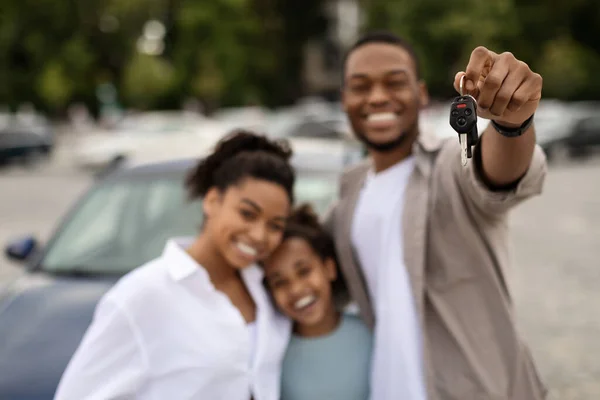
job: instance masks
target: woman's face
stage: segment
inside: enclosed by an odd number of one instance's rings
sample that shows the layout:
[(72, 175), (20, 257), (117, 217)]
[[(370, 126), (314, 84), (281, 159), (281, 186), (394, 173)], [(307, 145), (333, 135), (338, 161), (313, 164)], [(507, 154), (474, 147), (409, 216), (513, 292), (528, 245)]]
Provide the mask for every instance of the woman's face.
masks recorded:
[(267, 284), (278, 307), (283, 313), (307, 330), (307, 328), (319, 329), (320, 324), (328, 320), (333, 309), (332, 283), (336, 278), (335, 262), (329, 259), (324, 261), (312, 248), (306, 240), (300, 238), (292, 237), (284, 241), (264, 263), (265, 277)]
[(265, 258), (280, 244), (288, 215), (291, 207), (290, 200), (284, 188), (277, 184), (268, 181), (248, 178), (235, 185), (231, 186), (222, 192), (215, 188), (211, 189), (206, 195), (203, 202), (204, 212), (207, 220), (204, 228), (210, 233), (212, 241), (221, 255), (232, 267), (242, 269)]

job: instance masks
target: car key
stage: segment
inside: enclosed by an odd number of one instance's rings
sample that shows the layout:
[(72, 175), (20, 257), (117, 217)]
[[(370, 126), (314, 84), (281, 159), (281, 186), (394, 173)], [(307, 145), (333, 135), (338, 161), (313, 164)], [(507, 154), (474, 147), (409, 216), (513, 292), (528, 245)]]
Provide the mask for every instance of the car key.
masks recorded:
[(477, 121), (477, 105), (476, 101), (472, 96), (464, 94), (463, 88), (464, 74), (460, 81), (460, 91), (461, 95), (455, 98), (451, 105), (450, 116), (450, 124), (455, 131), (459, 134), (459, 141), (461, 148), (461, 161), (464, 167), (467, 162), (467, 158), (472, 158), (472, 146), (475, 146), (478, 140)]
[(472, 147), (475, 146), (478, 140), (476, 105), (475, 99), (469, 95), (464, 95), (456, 98), (451, 105), (450, 120), (450, 124), (455, 131), (459, 134), (459, 140), (461, 147), (461, 160), (463, 165), (466, 165), (467, 158), (472, 158)]

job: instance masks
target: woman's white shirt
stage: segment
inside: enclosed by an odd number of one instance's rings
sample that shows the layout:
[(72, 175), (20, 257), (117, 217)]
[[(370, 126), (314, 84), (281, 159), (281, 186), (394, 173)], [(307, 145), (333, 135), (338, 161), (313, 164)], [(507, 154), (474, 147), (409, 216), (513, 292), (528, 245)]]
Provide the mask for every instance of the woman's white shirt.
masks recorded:
[(191, 239), (173, 239), (168, 242), (161, 256), (123, 277), (99, 302), (92, 323), (63, 375), (56, 394), (55, 400), (105, 400), (109, 399), (246, 400), (275, 400), (279, 398), (281, 364), (291, 331), (291, 323), (275, 311), (264, 288), (262, 270), (256, 265), (242, 270), (241, 275), (257, 306), (256, 333), (255, 339), (242, 316), (225, 294), (216, 290), (207, 273), (184, 251)]

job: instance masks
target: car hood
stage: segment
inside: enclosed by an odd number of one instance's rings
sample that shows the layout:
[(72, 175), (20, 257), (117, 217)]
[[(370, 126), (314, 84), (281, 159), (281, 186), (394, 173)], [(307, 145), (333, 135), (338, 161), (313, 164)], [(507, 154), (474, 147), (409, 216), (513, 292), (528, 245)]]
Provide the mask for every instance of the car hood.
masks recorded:
[(100, 298), (114, 283), (117, 279), (95, 278), (80, 278), (55, 277), (39, 274), (27, 274), (13, 283), (4, 294), (0, 303), (0, 399), (10, 399), (31, 400), (52, 399), (56, 388), (64, 370), (92, 319), (95, 307)]

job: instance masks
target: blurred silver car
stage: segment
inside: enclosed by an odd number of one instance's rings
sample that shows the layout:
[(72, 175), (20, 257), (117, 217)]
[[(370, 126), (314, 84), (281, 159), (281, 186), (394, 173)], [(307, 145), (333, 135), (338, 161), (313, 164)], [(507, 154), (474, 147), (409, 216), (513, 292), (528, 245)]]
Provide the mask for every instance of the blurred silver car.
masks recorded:
[[(5, 250), (6, 256), (25, 265), (25, 272), (0, 292), (0, 399), (39, 400), (52, 399), (61, 376), (91, 321), (97, 302), (122, 275), (160, 255), (166, 240), (171, 237), (195, 235), (201, 225), (202, 213), (199, 201), (187, 202), (183, 183), (186, 172), (195, 164), (195, 160), (181, 160), (130, 167), (116, 168), (95, 183), (61, 220), (47, 244), (42, 245), (33, 237), (24, 237), (9, 243)], [(309, 201), (322, 214), (336, 197), (340, 170), (323, 168), (315, 163), (305, 168), (298, 165), (295, 191), (297, 202)]]

